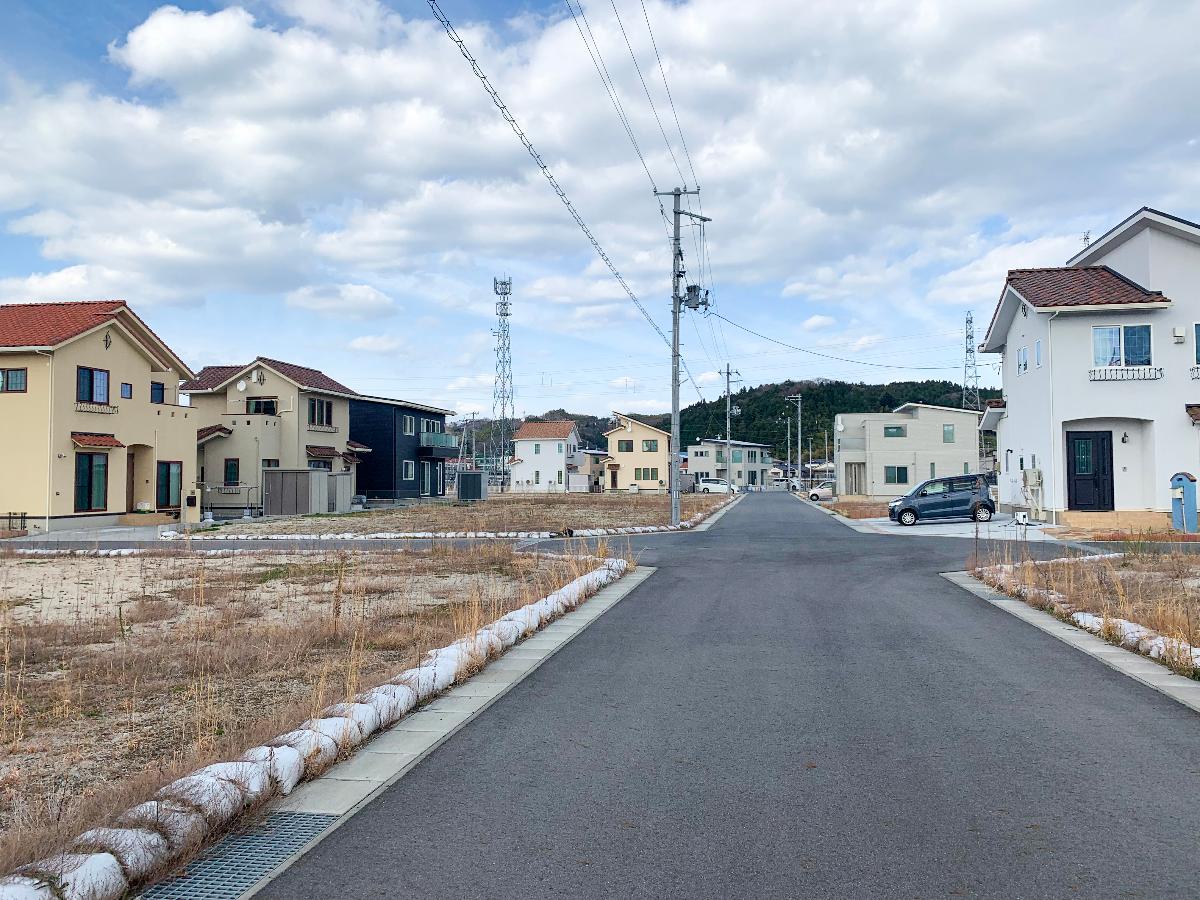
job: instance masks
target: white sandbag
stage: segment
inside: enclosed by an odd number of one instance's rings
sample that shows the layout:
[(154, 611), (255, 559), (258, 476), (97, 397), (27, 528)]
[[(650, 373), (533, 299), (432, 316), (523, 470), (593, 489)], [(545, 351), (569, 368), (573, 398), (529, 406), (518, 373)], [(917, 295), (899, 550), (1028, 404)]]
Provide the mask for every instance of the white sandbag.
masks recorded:
[(340, 751), (345, 751), (353, 748), (361, 744), (364, 738), (356, 721), (352, 718), (339, 716), (306, 720), (301, 724), (301, 728), (315, 729), (330, 738), (336, 743)]
[(45, 882), (33, 877), (12, 875), (0, 879), (0, 900), (55, 900), (54, 894), (49, 886)]
[(242, 760), (233, 762), (224, 762), (210, 765), (200, 770), (196, 774), (212, 775), (233, 782), (242, 790), (247, 807), (253, 805), (270, 795), (271, 789), (270, 772), (265, 762), (256, 760)]
[(312, 776), (324, 770), (336, 760), (339, 750), (338, 742), (317, 729), (301, 728), (277, 737), (271, 743), (277, 746), (288, 746), (298, 751), (304, 760), (306, 774)]
[(359, 703), (339, 703), (331, 706), (322, 711), (320, 715), (324, 718), (343, 716), (353, 719), (359, 727), (362, 739), (368, 737), (380, 728), (379, 714), (376, 709), (369, 704)]
[(485, 658), (498, 654), (505, 649), (505, 645), (501, 637), (491, 627), (485, 627), (476, 632), (475, 639), (476, 646), (481, 656)]
[(416, 692), (411, 686), (405, 683), (389, 683), (384, 684), (372, 690), (389, 694), (397, 704), (398, 714), (402, 716), (407, 713), (417, 705), (418, 700)]
[(139, 881), (146, 878), (166, 864), (170, 856), (170, 849), (167, 841), (160, 833), (144, 828), (117, 828), (99, 827), (83, 832), (72, 843), (72, 849), (84, 853), (99, 849), (111, 853), (118, 860), (127, 878), (131, 881)]
[(305, 760), (300, 751), (290, 746), (285, 745), (276, 747), (262, 746), (250, 749), (241, 757), (245, 760), (257, 761), (265, 764), (274, 787), (281, 794), (287, 795), (304, 776)]
[(246, 807), (246, 799), (243, 790), (234, 782), (216, 775), (196, 772), (172, 782), (161, 789), (156, 796), (163, 799), (177, 798), (196, 807), (211, 825), (225, 824)]
[(400, 719), (404, 711), (400, 709), (400, 704), (394, 694), (380, 688), (376, 688), (359, 695), (355, 698), (357, 702), (371, 706), (375, 710), (380, 729), (388, 727)]
[(501, 620), (489, 626), (489, 629), (498, 639), (501, 643), (502, 649), (506, 649), (510, 647), (518, 641), (522, 635), (523, 631), (517, 623), (511, 621)]
[(429, 669), (419, 667), (406, 670), (399, 675), (388, 681), (392, 684), (408, 686), (414, 693), (418, 702), (424, 701), (435, 693), (434, 680), (434, 673)]
[(62, 900), (117, 900), (127, 892), (128, 884), (117, 859), (111, 853), (90, 853), (86, 854), (64, 853), (32, 864), (17, 874), (47, 874), (58, 886)]
[(129, 827), (143, 827), (154, 830), (164, 835), (172, 854), (179, 854), (199, 845), (208, 833), (209, 827), (204, 817), (187, 805), (171, 800), (153, 800), (138, 805), (126, 811), (118, 820), (118, 824)]

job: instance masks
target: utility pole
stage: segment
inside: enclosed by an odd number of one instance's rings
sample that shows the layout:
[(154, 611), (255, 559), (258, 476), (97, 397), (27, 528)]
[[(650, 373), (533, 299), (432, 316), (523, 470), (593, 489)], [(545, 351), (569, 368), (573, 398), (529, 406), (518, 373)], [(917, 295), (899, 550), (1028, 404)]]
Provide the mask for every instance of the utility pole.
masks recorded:
[(794, 400), (797, 405), (797, 468), (801, 478), (803, 480), (802, 425), (802, 397), (799, 393), (786, 398), (790, 401)]
[(787, 469), (785, 473), (785, 477), (790, 479), (792, 476), (792, 456), (791, 433), (791, 418), (789, 413), (786, 418), (787, 452)]
[(733, 371), (727, 362), (726, 371), (726, 454), (727, 477), (730, 487), (734, 485), (733, 471), (732, 467), (731, 430), (732, 407), (731, 402), (731, 380)]
[(681, 461), (680, 438), (680, 317), (685, 301), (689, 309), (695, 310), (708, 304), (707, 297), (701, 298), (699, 285), (686, 285), (686, 298), (680, 291), (680, 286), (685, 275), (681, 241), (681, 216), (686, 215), (704, 223), (712, 220), (681, 208), (681, 196), (699, 193), (699, 189), (689, 190), (677, 187), (669, 192), (654, 192), (655, 196), (673, 196), (672, 277), (672, 398), (671, 431), (669, 454), (669, 486), (671, 501), (671, 525), (676, 526), (680, 525), (680, 469)]

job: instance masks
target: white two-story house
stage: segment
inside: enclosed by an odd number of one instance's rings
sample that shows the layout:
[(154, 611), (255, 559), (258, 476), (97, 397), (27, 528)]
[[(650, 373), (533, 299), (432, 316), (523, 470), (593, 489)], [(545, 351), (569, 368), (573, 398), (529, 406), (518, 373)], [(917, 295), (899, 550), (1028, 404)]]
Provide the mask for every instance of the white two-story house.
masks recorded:
[[(580, 464), (579, 437), (575, 422), (568, 420), (561, 421), (524, 422), (513, 437), (514, 453), (510, 463), (510, 485), (513, 492), (563, 493), (572, 487), (571, 475), (578, 473)], [(582, 487), (574, 486), (576, 490), (588, 490), (585, 480)]]
[(1084, 249), (1061, 268), (1010, 270), (981, 350), (1001, 355), (1005, 400), (988, 408), (981, 427), (996, 432), (1000, 504), (1003, 510), (1026, 510), (1042, 520), (1071, 524), (1149, 527), (1169, 524), (1171, 475), (1181, 471), (1200, 474), (1200, 296), (1200, 225), (1144, 207)]
[[(695, 478), (718, 478), (730, 480), (730, 472), (732, 468), (732, 483), (739, 486), (755, 486), (768, 484), (773, 463), (769, 446), (761, 443), (736, 440), (728, 441), (717, 438), (701, 440), (687, 448), (687, 472)], [(727, 451), (732, 458), (732, 467), (726, 457)]]

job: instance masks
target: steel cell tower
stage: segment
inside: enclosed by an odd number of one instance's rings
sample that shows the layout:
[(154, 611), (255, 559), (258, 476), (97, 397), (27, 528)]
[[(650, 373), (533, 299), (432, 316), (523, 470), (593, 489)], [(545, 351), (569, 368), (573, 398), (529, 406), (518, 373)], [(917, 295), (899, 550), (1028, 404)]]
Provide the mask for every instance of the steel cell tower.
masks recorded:
[(512, 278), (494, 278), (494, 291), (498, 298), (496, 302), (497, 326), (493, 333), (496, 338), (495, 359), (495, 374), (492, 415), (492, 442), (491, 453), (494, 473), (503, 477), (507, 473), (514, 409), (510, 330)]
[(964, 409), (978, 410), (982, 408), (979, 383), (980, 379), (977, 363), (977, 351), (972, 312), (968, 311), (966, 315), (965, 326), (965, 354), (962, 405)]

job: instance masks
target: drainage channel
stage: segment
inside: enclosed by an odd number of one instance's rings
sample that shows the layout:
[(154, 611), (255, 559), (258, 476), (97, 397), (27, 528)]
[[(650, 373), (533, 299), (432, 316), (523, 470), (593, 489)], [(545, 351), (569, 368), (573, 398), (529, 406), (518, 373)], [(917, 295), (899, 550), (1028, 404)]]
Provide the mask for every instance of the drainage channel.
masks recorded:
[(140, 896), (144, 900), (236, 900), (284, 861), (302, 850), (336, 821), (339, 816), (292, 812), (277, 812), (269, 815), (249, 830), (225, 837), (187, 868), (185, 874), (158, 883)]

